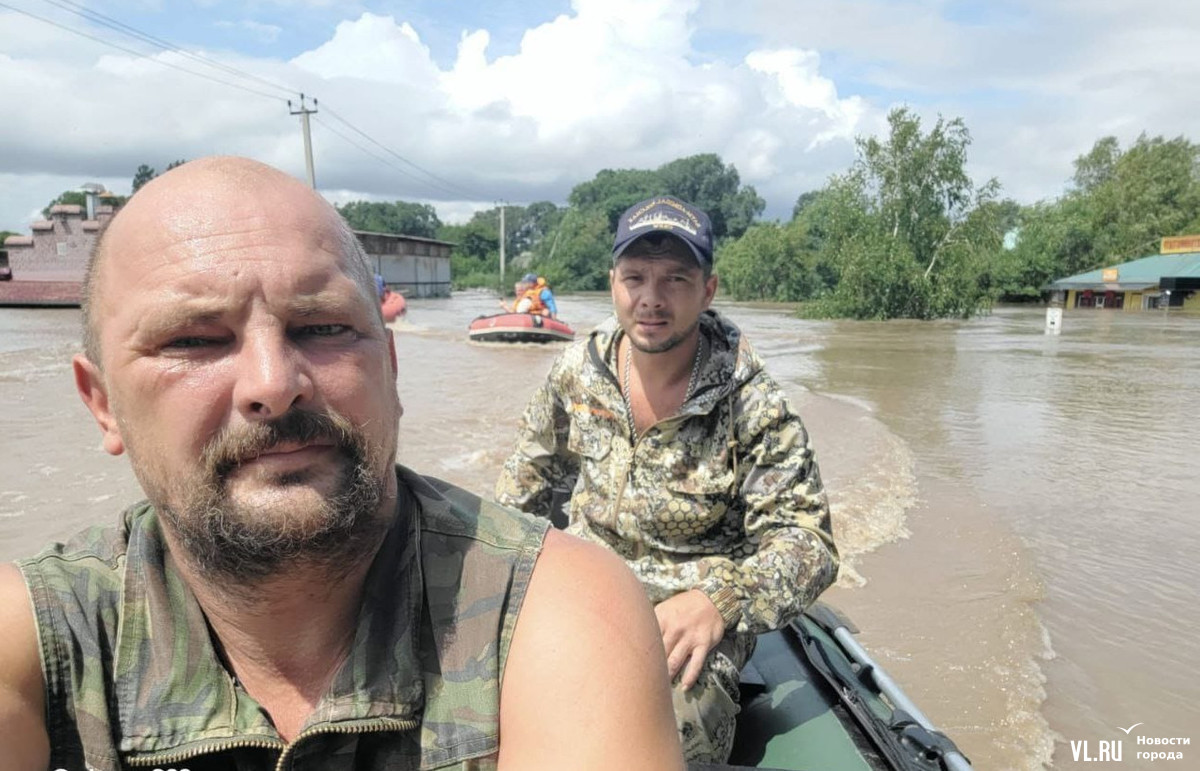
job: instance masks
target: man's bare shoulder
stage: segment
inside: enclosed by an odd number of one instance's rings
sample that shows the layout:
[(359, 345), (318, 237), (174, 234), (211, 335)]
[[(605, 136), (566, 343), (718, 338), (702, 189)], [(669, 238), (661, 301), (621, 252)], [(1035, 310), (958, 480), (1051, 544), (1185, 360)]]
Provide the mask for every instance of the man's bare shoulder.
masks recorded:
[(600, 768), (659, 769), (682, 768), (662, 645), (653, 611), (638, 581), (618, 557), (602, 548), (557, 531), (548, 532), (514, 635), (501, 690), (501, 768)]
[(16, 769), (45, 769), (49, 761), (49, 745), (44, 720), (44, 703), (43, 682), (34, 616), (23, 578), (14, 564), (0, 564), (0, 727), (0, 757), (5, 758), (5, 767)]

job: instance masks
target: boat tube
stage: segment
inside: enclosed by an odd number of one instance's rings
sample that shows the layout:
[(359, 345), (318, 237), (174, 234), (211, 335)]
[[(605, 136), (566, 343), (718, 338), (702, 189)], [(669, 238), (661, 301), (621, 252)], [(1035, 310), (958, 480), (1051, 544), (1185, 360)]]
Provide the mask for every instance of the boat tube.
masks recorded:
[(503, 313), (485, 316), (479, 316), (470, 323), (468, 333), (469, 339), (474, 341), (493, 342), (537, 342), (570, 341), (574, 339), (574, 330), (567, 324), (551, 317), (527, 313)]
[(397, 317), (406, 315), (406, 300), (402, 294), (389, 289), (385, 293), (381, 301), (381, 312), (386, 323), (392, 323)]
[(854, 638), (857, 628), (836, 609), (819, 601), (798, 619), (782, 629), (760, 636), (755, 652), (742, 673), (742, 704), (730, 765), (692, 764), (688, 769), (709, 771), (751, 768), (790, 771), (856, 770), (867, 771), (970, 771), (971, 765), (950, 739), (940, 732)]

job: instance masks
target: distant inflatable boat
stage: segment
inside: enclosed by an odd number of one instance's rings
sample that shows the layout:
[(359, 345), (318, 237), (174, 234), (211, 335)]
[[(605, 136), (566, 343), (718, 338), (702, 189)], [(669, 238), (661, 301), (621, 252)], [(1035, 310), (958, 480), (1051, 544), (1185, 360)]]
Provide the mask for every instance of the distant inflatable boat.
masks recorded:
[(470, 340), (488, 342), (537, 342), (570, 341), (574, 338), (574, 331), (569, 325), (550, 317), (526, 313), (502, 313), (493, 315), (478, 317), (471, 322), (468, 333)]
[(381, 301), (381, 309), (384, 320), (388, 323), (395, 321), (397, 317), (404, 316), (406, 312), (406, 301), (402, 294), (394, 291), (388, 290)]

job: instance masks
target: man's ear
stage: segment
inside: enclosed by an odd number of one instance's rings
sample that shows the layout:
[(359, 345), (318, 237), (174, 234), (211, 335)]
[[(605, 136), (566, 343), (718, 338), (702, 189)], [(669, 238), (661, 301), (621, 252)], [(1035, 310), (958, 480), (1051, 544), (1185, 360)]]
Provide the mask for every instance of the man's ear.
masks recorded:
[(718, 276), (714, 273), (705, 281), (705, 293), (704, 308), (707, 309), (710, 305), (714, 297), (718, 287)]
[(121, 455), (125, 449), (118, 425), (110, 406), (109, 399), (103, 376), (98, 367), (85, 356), (77, 353), (72, 361), (76, 387), (81, 399), (93, 415), (103, 434), (103, 448), (112, 455)]

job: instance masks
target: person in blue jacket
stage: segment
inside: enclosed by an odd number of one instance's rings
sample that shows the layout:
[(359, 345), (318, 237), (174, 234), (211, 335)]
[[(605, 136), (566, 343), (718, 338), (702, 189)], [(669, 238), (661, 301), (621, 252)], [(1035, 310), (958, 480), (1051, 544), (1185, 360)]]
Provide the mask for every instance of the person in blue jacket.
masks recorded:
[(544, 278), (532, 273), (527, 273), (522, 280), (529, 288), (522, 299), (528, 298), (532, 301), (528, 312), (548, 315), (553, 318), (557, 318), (557, 307), (555, 298)]

